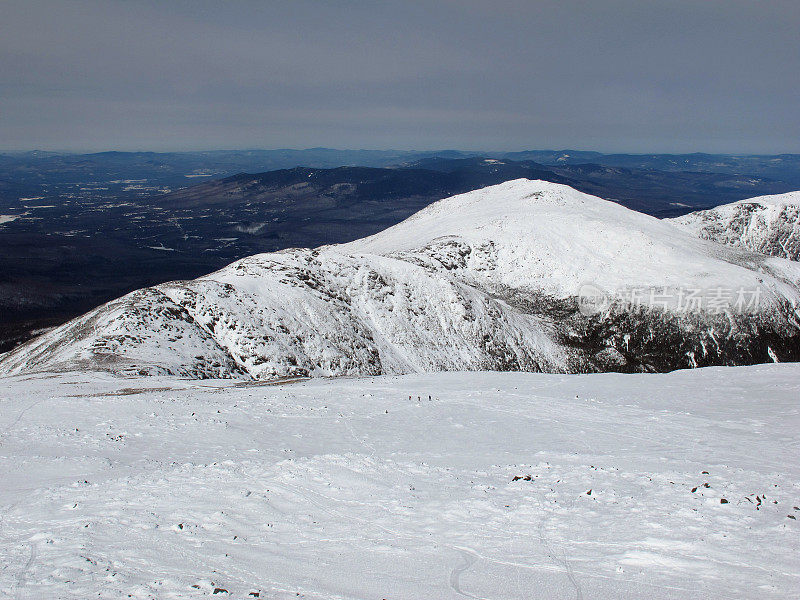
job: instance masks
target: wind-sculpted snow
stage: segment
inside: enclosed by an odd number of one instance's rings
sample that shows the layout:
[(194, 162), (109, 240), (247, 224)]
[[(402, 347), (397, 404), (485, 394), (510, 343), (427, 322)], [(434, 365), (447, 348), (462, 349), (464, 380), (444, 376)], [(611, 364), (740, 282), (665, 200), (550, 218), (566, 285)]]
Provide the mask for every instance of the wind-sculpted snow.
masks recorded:
[[(91, 368), (129, 374), (171, 374), (194, 377), (238, 377), (264, 380), (301, 376), (368, 375), (450, 370), (512, 370), (557, 372), (666, 370), (714, 364), (743, 364), (800, 358), (799, 293), (800, 265), (707, 242), (659, 220), (554, 183), (518, 180), (439, 201), (407, 220), (377, 235), (344, 245), (292, 250), (249, 257), (198, 280), (165, 284), (129, 294), (16, 349), (0, 359), (0, 373)], [(602, 296), (599, 308), (586, 311), (585, 289)], [(700, 304), (682, 306), (683, 297), (700, 294)], [(728, 294), (727, 304), (719, 302), (722, 291)]]
[(800, 260), (800, 192), (791, 192), (785, 194), (752, 198), (714, 208), (710, 210), (694, 212), (670, 221), (702, 238), (725, 244), (796, 261)]

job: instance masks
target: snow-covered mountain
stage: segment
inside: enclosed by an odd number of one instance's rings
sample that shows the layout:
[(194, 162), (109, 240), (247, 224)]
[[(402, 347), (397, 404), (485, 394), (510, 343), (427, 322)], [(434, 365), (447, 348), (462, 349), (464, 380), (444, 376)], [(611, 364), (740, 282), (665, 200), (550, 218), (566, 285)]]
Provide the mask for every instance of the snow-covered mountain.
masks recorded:
[(737, 247), (796, 261), (800, 260), (800, 190), (789, 193), (751, 198), (703, 211), (694, 212), (670, 221), (702, 238)]
[(193, 281), (175, 282), (137, 291), (107, 304), (0, 357), (0, 375), (42, 370), (98, 369), (127, 374), (171, 374), (194, 377), (235, 377), (261, 379), (301, 376), (363, 375), (448, 370), (512, 370), (560, 372), (661, 370), (713, 364), (739, 364), (800, 359), (800, 264), (708, 242), (665, 222), (558, 184), (522, 179), (443, 199), (379, 234), (347, 244), (264, 254), (240, 260), (217, 272)]

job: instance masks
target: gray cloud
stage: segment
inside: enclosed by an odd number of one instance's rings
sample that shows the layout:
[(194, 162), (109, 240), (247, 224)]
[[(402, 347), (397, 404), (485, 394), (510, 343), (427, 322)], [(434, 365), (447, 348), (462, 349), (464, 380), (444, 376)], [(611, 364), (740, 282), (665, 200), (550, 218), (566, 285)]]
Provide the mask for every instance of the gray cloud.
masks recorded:
[(545, 1), (312, 1), (261, 2), (61, 0), (5, 0), (0, 7), (0, 148), (4, 149), (172, 149), (305, 146), (500, 149), (575, 147), (613, 151), (800, 152), (800, 6), (794, 1), (747, 2), (736, 0), (671, 1), (571, 0)]

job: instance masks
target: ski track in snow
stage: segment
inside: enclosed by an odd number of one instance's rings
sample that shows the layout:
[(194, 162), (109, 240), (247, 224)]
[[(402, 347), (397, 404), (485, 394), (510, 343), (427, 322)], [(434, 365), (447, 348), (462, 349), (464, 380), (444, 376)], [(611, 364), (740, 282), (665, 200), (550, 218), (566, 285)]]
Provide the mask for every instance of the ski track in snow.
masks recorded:
[(800, 587), (800, 531), (798, 525), (800, 498), (800, 365), (782, 364), (676, 372), (664, 375), (558, 375), (476, 372), (294, 382), (290, 385), (246, 384), (220, 380), (192, 381), (166, 377), (124, 378), (102, 373), (74, 373), (4, 378), (0, 391), (0, 598), (252, 598), (363, 599), (477, 598), (481, 600), (575, 598), (795, 598)]
[(459, 552), (463, 560), (463, 563), (453, 568), (450, 574), (449, 582), (450, 586), (455, 592), (461, 596), (480, 600), (479, 598), (463, 591), (460, 585), (460, 578), (461, 574), (470, 569), (479, 557), (477, 555), (472, 549), (456, 548)]

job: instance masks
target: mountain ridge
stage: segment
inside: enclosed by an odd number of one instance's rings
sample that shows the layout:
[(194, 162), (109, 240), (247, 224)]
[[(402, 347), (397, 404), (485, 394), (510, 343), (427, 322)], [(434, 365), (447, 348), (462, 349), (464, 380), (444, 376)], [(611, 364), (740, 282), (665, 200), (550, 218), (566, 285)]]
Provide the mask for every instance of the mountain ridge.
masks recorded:
[(796, 261), (800, 260), (800, 190), (783, 194), (763, 196), (742, 200), (703, 211), (697, 211), (669, 221), (704, 239), (769, 255), (781, 257)]
[[(172, 374), (193, 377), (234, 377), (266, 380), (283, 377), (359, 375), (448, 370), (516, 370), (561, 372), (666, 370), (708, 364), (740, 364), (800, 358), (796, 307), (800, 304), (800, 264), (719, 245), (695, 237), (670, 224), (556, 183), (516, 180), (440, 200), (386, 231), (348, 244), (288, 250), (249, 257), (196, 280), (169, 283), (132, 292), (0, 357), (0, 373), (9, 374), (35, 370), (86, 368), (129, 374)], [(762, 303), (745, 311), (681, 313), (676, 303), (681, 290), (733, 287), (758, 291)], [(588, 283), (605, 291), (610, 304), (594, 315), (581, 313), (581, 285)], [(624, 294), (638, 287), (672, 294), (664, 307), (630, 305)]]

